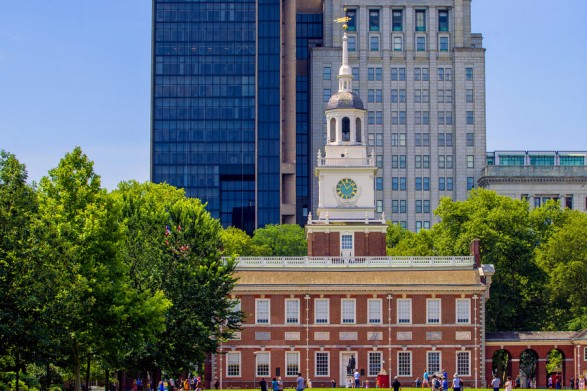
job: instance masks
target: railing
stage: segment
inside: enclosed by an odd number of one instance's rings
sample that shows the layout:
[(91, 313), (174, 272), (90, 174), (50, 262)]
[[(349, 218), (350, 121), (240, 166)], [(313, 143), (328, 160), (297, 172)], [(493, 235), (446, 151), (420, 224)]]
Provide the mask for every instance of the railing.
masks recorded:
[(370, 158), (330, 158), (318, 157), (318, 166), (330, 166), (345, 167), (368, 166), (374, 166), (374, 159)]
[(347, 268), (398, 268), (431, 269), (446, 268), (450, 269), (461, 268), (471, 268), (474, 264), (474, 257), (470, 256), (451, 257), (353, 257), (304, 257), (237, 257), (237, 270), (261, 268), (326, 268), (330, 269)]

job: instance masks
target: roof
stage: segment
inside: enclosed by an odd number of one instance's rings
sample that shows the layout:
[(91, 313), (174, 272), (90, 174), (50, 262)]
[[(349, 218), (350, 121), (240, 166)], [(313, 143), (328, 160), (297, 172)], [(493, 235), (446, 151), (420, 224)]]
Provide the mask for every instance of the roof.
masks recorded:
[(320, 271), (314, 270), (285, 270), (281, 271), (271, 270), (238, 270), (235, 276), (239, 279), (235, 288), (235, 293), (242, 292), (298, 291), (302, 289), (310, 289), (315, 292), (382, 290), (387, 291), (424, 291), (429, 292), (432, 287), (435, 292), (450, 291), (478, 291), (485, 290), (486, 286), (480, 281), (478, 270), (473, 268), (466, 270), (356, 270), (358, 269)]
[(327, 105), (326, 110), (342, 109), (357, 109), (364, 110), (364, 106), (362, 101), (360, 97), (356, 94), (352, 92), (348, 91), (340, 91), (333, 95), (330, 99)]
[(511, 331), (505, 332), (486, 332), (486, 342), (492, 342), (533, 341), (556, 340), (561, 340), (568, 341), (574, 338), (582, 332), (570, 331), (523, 331), (519, 332)]

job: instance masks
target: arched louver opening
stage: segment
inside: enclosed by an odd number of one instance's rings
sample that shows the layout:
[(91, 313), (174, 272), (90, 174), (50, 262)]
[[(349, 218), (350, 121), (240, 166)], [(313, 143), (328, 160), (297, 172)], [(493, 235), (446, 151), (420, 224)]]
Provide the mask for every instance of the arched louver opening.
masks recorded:
[(362, 119), (358, 118), (356, 120), (356, 142), (361, 143), (362, 143), (362, 135), (361, 120)]
[(342, 120), (342, 141), (345, 142), (349, 142), (350, 140), (350, 120), (348, 117), (344, 117)]
[(336, 121), (333, 117), (330, 121), (329, 132), (329, 141), (332, 143), (336, 141)]

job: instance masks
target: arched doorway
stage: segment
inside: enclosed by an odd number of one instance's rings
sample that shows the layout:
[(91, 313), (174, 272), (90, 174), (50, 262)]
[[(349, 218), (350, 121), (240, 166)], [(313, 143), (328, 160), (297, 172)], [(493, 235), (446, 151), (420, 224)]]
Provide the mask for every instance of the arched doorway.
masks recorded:
[(511, 354), (507, 350), (501, 349), (496, 351), (493, 355), (492, 360), (492, 373), (501, 379), (503, 385), (507, 376), (511, 376)]
[(532, 386), (535, 382), (538, 364), (538, 356), (537, 352), (531, 349), (526, 349), (521, 353), (519, 358), (520, 378), (520, 388), (532, 388)]
[(551, 388), (550, 387), (551, 383), (553, 389), (562, 389), (564, 386), (565, 362), (564, 354), (561, 350), (557, 349), (551, 349), (547, 355), (546, 362), (546, 369), (547, 387)]

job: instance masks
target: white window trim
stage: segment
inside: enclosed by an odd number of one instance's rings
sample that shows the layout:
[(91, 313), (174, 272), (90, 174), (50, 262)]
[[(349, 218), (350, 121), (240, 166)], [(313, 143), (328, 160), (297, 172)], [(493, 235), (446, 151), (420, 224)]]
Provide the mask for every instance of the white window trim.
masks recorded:
[[(314, 324), (321, 324), (327, 325), (325, 324), (330, 324), (330, 299), (322, 298), (317, 298), (315, 299), (314, 300)], [(326, 303), (326, 322), (324, 323), (318, 323), (316, 322), (317, 316), (317, 310), (316, 301), (318, 301), (319, 300), (324, 300)]]
[[(235, 378), (242, 377), (242, 361), (241, 352), (227, 352), (226, 365), (226, 377), (229, 378)], [(228, 370), (229, 366), (229, 362), (228, 357), (230, 355), (237, 356), (238, 358), (238, 362), (239, 374), (237, 375), (230, 375)]]
[[(284, 318), (284, 324), (300, 324), (301, 319), (300, 318), (300, 314), (301, 306), (300, 299), (293, 299), (289, 298), (291, 299), (285, 299)], [(288, 322), (288, 303), (291, 302), (297, 302), (297, 322)]]
[[(271, 324), (271, 300), (269, 299), (262, 298), (258, 298), (256, 299), (255, 300), (255, 323), (258, 324), (263, 324), (263, 325), (267, 324)], [(266, 323), (259, 323), (258, 320), (258, 303), (261, 301), (267, 301), (268, 303), (268, 318)]]
[(428, 350), (430, 351), (426, 351), (426, 366), (427, 370), (430, 369), (429, 353), (437, 353), (439, 356), (439, 370), (443, 369), (442, 368), (442, 352), (437, 350)]
[[(397, 299), (396, 316), (396, 323), (399, 324), (411, 324), (412, 322), (412, 301), (410, 298), (402, 299)], [(409, 321), (407, 322), (400, 322), (400, 307), (399, 302), (401, 301), (405, 301), (409, 303)]]
[[(382, 324), (383, 322), (383, 303), (382, 299), (378, 298), (371, 298), (373, 299), (368, 299), (367, 312), (367, 318), (368, 316), (367, 323), (370, 324)], [(370, 303), (373, 302), (379, 302), (379, 321), (377, 322), (371, 322), (370, 317)]]
[[(455, 324), (471, 324), (471, 299), (467, 298), (457, 298), (455, 302)], [(468, 303), (468, 307), (469, 311), (468, 316), (468, 321), (466, 322), (459, 322), (458, 317), (458, 302), (461, 301), (467, 301)]]
[[(445, 33), (443, 34), (439, 34), (438, 37), (438, 51), (442, 53), (446, 53), (450, 52), (451, 48), (451, 44), (450, 35)], [(440, 41), (441, 43), (441, 38), (446, 38), (448, 41), (447, 46), (448, 44), (447, 49), (446, 51), (442, 51), (441, 48)]]
[[(352, 299), (346, 298), (345, 299), (341, 299), (341, 318), (340, 323), (343, 324), (355, 324), (357, 323), (356, 312), (356, 299)], [(353, 322), (344, 322), (344, 302), (352, 302), (353, 304)]]
[[(297, 376), (297, 373), (300, 373), (300, 352), (296, 351), (287, 351), (289, 352), (285, 352), (284, 363), (285, 361), (285, 376)], [(298, 369), (295, 374), (291, 375), (288, 375), (287, 368), (288, 370), (288, 356), (291, 355), (295, 355), (297, 359), (297, 367)]]
[[(412, 365), (413, 367), (413, 355), (411, 351), (398, 351), (397, 354), (396, 359), (397, 365), (396, 372), (398, 377), (411, 377), (413, 372)], [(399, 356), (400, 358), (400, 353), (408, 353), (410, 357), (410, 363), (409, 374), (404, 375), (400, 375), (400, 363)]]
[[(371, 32), (369, 35), (369, 42), (368, 40), (369, 46), (369, 52), (380, 52), (382, 51), (381, 44), (381, 37), (379, 33), (377, 33)], [(371, 38), (372, 38), (375, 37), (377, 38), (377, 50), (372, 50), (371, 45)]]
[(584, 361), (587, 361), (587, 347), (584, 347)]
[[(430, 298), (426, 299), (426, 323), (429, 324), (442, 324), (442, 303), (441, 299), (437, 298)], [(430, 322), (430, 317), (429, 313), (430, 309), (430, 303), (433, 302), (438, 302), (438, 308), (439, 306), (438, 313), (438, 322)]]
[[(264, 352), (256, 352), (255, 355), (255, 373), (257, 377), (261, 377), (264, 376), (266, 377), (271, 375), (271, 353), (266, 351), (262, 351)], [(268, 358), (268, 363), (267, 361), (268, 369), (268, 374), (260, 374), (259, 371), (259, 357), (264, 356), (266, 355)]]
[(379, 369), (378, 374), (382, 368), (383, 370), (383, 353), (378, 351), (369, 351), (367, 357), (368, 362), (367, 375), (368, 377), (373, 376), (377, 376), (377, 374), (373, 375), (371, 375), (371, 363), (370, 356), (373, 354), (379, 355), (380, 359), (379, 360)]
[[(469, 351), (457, 351), (455, 355), (455, 368), (457, 373), (458, 371), (459, 376), (464, 377), (470, 377), (471, 375), (471, 352)], [(458, 357), (460, 353), (467, 353), (468, 357), (468, 365), (469, 373), (462, 373), (462, 371), (459, 371), (458, 364)]]
[[(405, 46), (403, 33), (393, 33), (391, 42), (392, 46), (391, 51), (394, 52), (403, 52), (404, 50), (404, 46)], [(399, 38), (401, 41), (401, 46), (399, 50), (397, 50), (395, 46), (395, 42), (396, 38)]]
[[(424, 52), (428, 51), (428, 46), (427, 37), (425, 33), (419, 33), (415, 35), (414, 42), (414, 51), (417, 52)], [(424, 49), (423, 51), (419, 51), (418, 48), (418, 38), (423, 38), (424, 40)]]
[[(329, 351), (316, 351), (314, 355), (314, 376), (317, 377), (330, 377), (330, 376), (331, 356)], [(317, 372), (317, 367), (318, 363), (317, 358), (318, 353), (326, 354), (328, 358), (327, 373), (326, 375), (318, 375)]]

